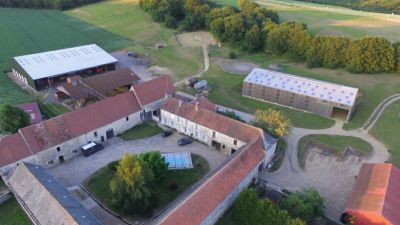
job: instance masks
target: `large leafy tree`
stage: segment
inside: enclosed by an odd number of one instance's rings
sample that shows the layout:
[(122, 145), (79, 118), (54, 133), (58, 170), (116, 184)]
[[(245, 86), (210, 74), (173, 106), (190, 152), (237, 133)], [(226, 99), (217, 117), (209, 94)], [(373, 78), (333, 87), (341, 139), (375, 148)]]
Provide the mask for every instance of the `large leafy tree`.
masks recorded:
[(323, 215), (325, 211), (324, 202), (323, 198), (320, 196), (319, 192), (315, 189), (308, 189), (304, 191), (292, 193), (279, 204), (280, 207), (287, 210), (292, 217), (299, 218), (303, 220), (308, 223), (311, 223), (314, 219)]
[(4, 105), (0, 105), (0, 131), (8, 133), (15, 133), (21, 128), (29, 125), (30, 123), (30, 118), (28, 114), (24, 111), (16, 107), (9, 104), (2, 104)]
[(112, 204), (116, 207), (121, 209), (125, 214), (142, 213), (140, 214), (147, 213), (154, 203), (152, 191), (150, 187), (153, 183), (154, 177), (152, 170), (147, 165), (144, 161), (140, 160), (139, 156), (125, 154), (117, 166), (116, 176), (110, 181), (110, 187), (112, 194)]
[(257, 110), (255, 116), (255, 125), (261, 128), (278, 137), (282, 137), (286, 135), (289, 131), (291, 124), (289, 119), (288, 119), (279, 111), (271, 109), (267, 109), (269, 110)]
[(152, 152), (148, 152), (140, 154), (139, 158), (148, 165), (148, 166), (152, 171), (153, 172), (155, 181), (158, 181), (162, 179), (167, 175), (168, 171), (168, 163), (166, 163), (164, 158), (162, 156), (159, 151), (150, 151)]

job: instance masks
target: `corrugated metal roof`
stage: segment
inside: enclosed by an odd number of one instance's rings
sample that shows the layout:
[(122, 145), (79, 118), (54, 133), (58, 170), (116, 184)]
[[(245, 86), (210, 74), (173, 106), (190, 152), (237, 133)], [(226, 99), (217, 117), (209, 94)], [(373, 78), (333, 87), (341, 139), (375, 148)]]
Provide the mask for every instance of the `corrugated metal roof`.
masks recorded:
[(14, 57), (15, 61), (26, 71), (33, 80), (56, 76), (64, 74), (87, 69), (99, 66), (118, 62), (119, 61), (95, 44), (90, 45), (88, 45), (70, 48), (52, 51), (21, 56)]
[(358, 89), (352, 87), (326, 82), (302, 77), (264, 69), (256, 68), (245, 78), (244, 82), (252, 83), (264, 86), (269, 87), (307, 96), (341, 104), (349, 106), (353, 106), (357, 97)]

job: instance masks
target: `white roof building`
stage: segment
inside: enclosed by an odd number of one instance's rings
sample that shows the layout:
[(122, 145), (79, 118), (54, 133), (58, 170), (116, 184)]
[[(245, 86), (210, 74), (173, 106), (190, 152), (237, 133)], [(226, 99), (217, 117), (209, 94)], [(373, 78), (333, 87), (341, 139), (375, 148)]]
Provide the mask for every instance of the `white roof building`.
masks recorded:
[(251, 83), (282, 90), (315, 98), (317, 98), (328, 101), (352, 107), (355, 104), (358, 91), (358, 88), (355, 88), (337, 84), (302, 77), (264, 69), (256, 68), (245, 78), (244, 82)]
[(119, 61), (113, 57), (94, 43), (90, 45), (88, 45), (70, 48), (52, 51), (15, 57), (14, 60), (28, 73), (32, 80), (36, 80), (49, 77), (53, 77), (65, 74), (71, 73), (109, 64), (117, 63)]

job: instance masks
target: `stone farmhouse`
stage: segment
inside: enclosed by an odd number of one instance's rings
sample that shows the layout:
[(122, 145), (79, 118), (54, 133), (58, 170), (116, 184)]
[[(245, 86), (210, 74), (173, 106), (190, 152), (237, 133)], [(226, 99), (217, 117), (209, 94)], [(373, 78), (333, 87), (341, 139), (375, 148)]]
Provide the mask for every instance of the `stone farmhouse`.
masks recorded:
[[(204, 98), (200, 98), (191, 102), (184, 101), (174, 94), (176, 90), (170, 78), (165, 75), (156, 79), (133, 86), (129, 92), (112, 97), (91, 105), (87, 107), (19, 130), (18, 134), (10, 135), (0, 141), (0, 172), (10, 186), (24, 208), (36, 218), (53, 219), (53, 214), (60, 221), (65, 221), (74, 216), (74, 212), (66, 210), (59, 206), (58, 201), (63, 207), (63, 201), (52, 195), (53, 199), (45, 192), (45, 188), (53, 190), (51, 184), (39, 185), (44, 180), (53, 180), (45, 169), (77, 155), (79, 147), (90, 141), (105, 141), (146, 120), (156, 120), (162, 125), (176, 130), (228, 155), (227, 159), (216, 169), (204, 177), (195, 185), (184, 193), (158, 217), (149, 224), (176, 225), (202, 225), (214, 224), (229, 207), (244, 188), (257, 179), (259, 173), (271, 160), (275, 152), (277, 140), (260, 129), (216, 113), (216, 105)], [(52, 203), (52, 210), (45, 210), (47, 200)], [(33, 189), (27, 188), (31, 182)], [(44, 199), (36, 199), (37, 194)], [(36, 212), (36, 203), (40, 213)], [(21, 187), (17, 186), (21, 181)]]
[[(5, 173), (11, 168), (22, 162), (29, 162), (41, 165), (51, 166), (69, 159), (78, 154), (81, 146), (91, 141), (104, 142), (118, 134), (122, 133), (145, 120), (147, 115), (157, 114), (157, 110), (156, 106), (165, 99), (165, 95), (173, 94), (176, 90), (170, 78), (166, 76), (162, 76), (146, 83), (139, 84), (131, 91), (93, 104), (81, 109), (20, 129), (16, 134), (8, 136), (0, 140), (0, 172)], [(147, 92), (140, 91), (143, 87), (151, 89), (153, 93), (148, 96), (141, 96)], [(146, 107), (141, 107), (144, 101)], [(149, 109), (152, 111), (145, 111)]]
[[(210, 105), (202, 101), (197, 101), (193, 103), (189, 103), (175, 98), (169, 98), (161, 109), (161, 124), (172, 128), (231, 156), (221, 167), (208, 177), (191, 193), (187, 193), (188, 197), (178, 202), (163, 214), (154, 224), (171, 225), (196, 225), (200, 224), (205, 225), (216, 223), (237, 197), (239, 193), (255, 179), (260, 171), (269, 163), (275, 152), (277, 140), (260, 129), (224, 116), (212, 111)], [(207, 106), (204, 109), (201, 105)]]
[(40, 225), (41, 224), (87, 225), (98, 225), (102, 224), (72, 196), (72, 195), (57, 179), (52, 176), (48, 170), (41, 166), (28, 163), (21, 163), (16, 169), (8, 181), (13, 192), (16, 198), (34, 224)]

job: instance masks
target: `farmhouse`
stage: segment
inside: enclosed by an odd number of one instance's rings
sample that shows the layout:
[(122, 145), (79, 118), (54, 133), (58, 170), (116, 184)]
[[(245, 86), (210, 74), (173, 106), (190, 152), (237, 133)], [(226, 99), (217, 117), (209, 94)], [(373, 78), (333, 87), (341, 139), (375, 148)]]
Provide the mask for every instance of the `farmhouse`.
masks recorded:
[(355, 108), (358, 92), (357, 88), (350, 87), (312, 79), (287, 74), (263, 69), (256, 68), (244, 79), (243, 90), (243, 95), (247, 97), (282, 105), (309, 112), (322, 116), (329, 117), (345, 116), (346, 120), (350, 120)]
[(342, 216), (341, 221), (348, 225), (352, 220), (354, 225), (395, 225), (400, 224), (400, 195), (399, 191), (400, 185), (400, 170), (391, 164), (381, 163), (364, 163), (361, 168), (351, 195), (349, 199), (345, 212)]
[(175, 205), (165, 212), (154, 224), (171, 225), (204, 225), (215, 224), (222, 215), (233, 202), (240, 192), (254, 180), (267, 163), (269, 163), (274, 154), (276, 146), (276, 140), (260, 129), (218, 114), (209, 109), (202, 108), (197, 100), (194, 104), (174, 98), (169, 98), (164, 104), (161, 110), (161, 123), (204, 143), (232, 156), (217, 170), (208, 177), (194, 190), (189, 190), (190, 193), (183, 194), (186, 198), (176, 202)]
[[(0, 140), (0, 173), (5, 173), (22, 161), (29, 162), (41, 165), (51, 166), (60, 163), (73, 157), (79, 153), (80, 147), (90, 141), (104, 142), (142, 122), (148, 113), (139, 103), (139, 99), (145, 99), (140, 92), (136, 94), (132, 91), (95, 103), (86, 107), (21, 129), (16, 134), (8, 136)], [(161, 77), (151, 81), (153, 86), (159, 86), (158, 90), (153, 88), (153, 92), (159, 92), (149, 99), (148, 105), (157, 105), (165, 99), (165, 95), (169, 95), (174, 93), (175, 89), (161, 83), (172, 83), (169, 77)], [(154, 111), (150, 111), (150, 116)]]
[(137, 84), (140, 80), (139, 76), (134, 73), (133, 71), (128, 68), (124, 68), (119, 70), (109, 72), (85, 78), (79, 76), (71, 77), (67, 78), (67, 82), (57, 87), (58, 92), (56, 94), (59, 100), (67, 104), (79, 107), (83, 106), (87, 102), (95, 99), (100, 100), (120, 94), (128, 91), (133, 85)]
[(88, 45), (52, 51), (15, 57), (12, 60), (13, 67), (12, 71), (14, 75), (33, 88), (39, 90), (55, 86), (64, 81), (70, 76), (99, 74), (107, 71), (111, 71), (116, 69), (118, 65), (118, 61), (98, 46), (94, 44)]
[(101, 223), (75, 199), (67, 189), (43, 167), (38, 165), (34, 165), (29, 163), (21, 163), (16, 169), (8, 181), (12, 190), (20, 204), (27, 213), (31, 220), (36, 224), (57, 224), (80, 225), (100, 225)]

